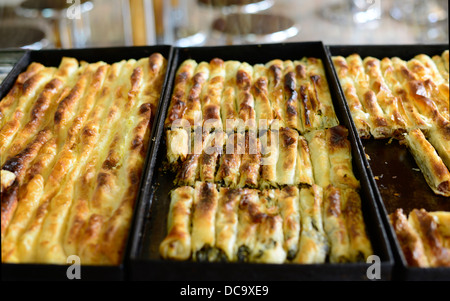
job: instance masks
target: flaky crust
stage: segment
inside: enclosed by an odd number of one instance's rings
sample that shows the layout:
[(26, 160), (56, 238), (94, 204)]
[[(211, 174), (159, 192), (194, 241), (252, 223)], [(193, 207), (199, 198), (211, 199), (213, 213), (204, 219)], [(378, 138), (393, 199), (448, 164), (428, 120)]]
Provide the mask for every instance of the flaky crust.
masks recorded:
[(82, 264), (104, 265), (116, 265), (121, 262), (133, 212), (148, 146), (150, 131), (157, 107), (167, 65), (166, 59), (158, 52), (144, 58), (125, 60), (111, 64), (80, 62), (73, 58), (63, 58), (58, 67), (47, 67), (34, 63), (17, 79), (15, 87), (1, 104), (2, 112), (2, 152), (8, 155), (2, 158), (2, 209), (2, 262), (66, 264), (67, 255), (79, 255)]

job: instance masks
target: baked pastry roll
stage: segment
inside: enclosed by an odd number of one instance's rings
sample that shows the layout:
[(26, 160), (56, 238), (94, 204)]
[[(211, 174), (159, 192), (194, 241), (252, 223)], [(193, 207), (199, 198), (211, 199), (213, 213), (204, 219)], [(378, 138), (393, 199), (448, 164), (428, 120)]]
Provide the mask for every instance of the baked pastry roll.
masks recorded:
[(450, 122), (445, 121), (441, 119), (442, 120), (437, 120), (435, 126), (429, 130), (427, 136), (428, 140), (433, 146), (436, 150), (442, 160), (450, 171)]
[(221, 113), (223, 125), (223, 129), (228, 133), (232, 132), (237, 131), (239, 124), (239, 118), (238, 113), (236, 109), (237, 100), (236, 81), (236, 77), (237, 71), (241, 63), (238, 61), (231, 60), (227, 60), (225, 63), (225, 79), (224, 86), (221, 99)]
[(358, 189), (360, 185), (353, 172), (352, 163), (351, 145), (348, 139), (348, 130), (343, 126), (339, 125), (326, 130), (325, 135), (326, 142), (330, 164), (330, 172), (329, 170), (330, 183), (335, 186), (341, 188), (347, 188)]
[[(445, 81), (435, 61), (429, 56), (425, 54), (418, 54), (412, 59), (408, 62), (408, 67), (413, 67), (416, 61), (421, 62), (418, 64), (419, 70), (411, 70), (414, 72), (418, 72), (421, 76), (422, 80), (432, 79), (437, 85)], [(442, 58), (441, 61), (443, 64)]]
[(347, 227), (350, 245), (350, 260), (353, 262), (365, 262), (368, 256), (373, 254), (372, 246), (369, 238), (367, 234), (361, 207), (361, 198), (357, 191), (352, 189), (345, 189), (343, 192), (343, 198), (342, 211), (346, 221), (346, 227)]
[(0, 130), (6, 122), (6, 116), (10, 116), (18, 104), (17, 100), (21, 97), (22, 93), (28, 90), (23, 88), (24, 84), (27, 80), (29, 85), (33, 80), (28, 81), (31, 77), (38, 78), (34, 76), (46, 68), (41, 64), (36, 62), (32, 62), (25, 71), (20, 74), (14, 83), (12, 88), (0, 103)]
[(239, 120), (241, 123), (238, 129), (239, 133), (246, 130), (256, 130), (255, 100), (251, 92), (251, 88), (253, 84), (253, 66), (245, 62), (243, 62), (238, 68), (236, 76), (236, 108), (237, 106)]
[(350, 242), (344, 213), (342, 209), (344, 201), (343, 191), (336, 187), (330, 185), (324, 188), (323, 205), (323, 220), (325, 232), (330, 241), (330, 263), (342, 263), (351, 261), (350, 246)]
[(417, 232), (419, 236), (423, 243), (425, 253), (428, 259), (430, 267), (440, 267), (438, 266), (450, 267), (450, 250), (443, 245), (444, 243), (443, 239), (442, 234), (438, 231), (436, 221), (423, 209), (419, 210), (415, 209), (409, 213), (408, 221), (411, 225)]
[(350, 110), (351, 115), (357, 130), (360, 138), (365, 139), (370, 138), (369, 114), (365, 112), (363, 107), (358, 97), (355, 86), (351, 78), (348, 73), (348, 66), (346, 61), (344, 57), (340, 56), (333, 56), (332, 59), (334, 65), (337, 72), (338, 78), (344, 93), (345, 98)]
[(294, 178), (295, 178), (294, 182), (297, 186), (297, 184), (301, 184), (312, 185), (314, 182), (314, 177), (311, 159), (310, 149), (307, 141), (305, 137), (299, 135), (298, 139), (298, 143), (297, 158)]
[[(192, 82), (194, 74), (198, 64), (195, 60), (189, 59), (183, 62), (178, 69), (176, 75), (174, 82), (174, 86), (168, 110), (167, 116), (165, 122), (165, 128), (170, 128), (173, 122), (184, 118), (188, 103), (188, 96), (191, 90)], [(196, 106), (197, 111), (198, 113), (201, 107), (197, 101)], [(193, 125), (193, 120), (188, 120), (189, 125)], [(193, 101), (190, 102), (191, 108), (191, 112), (193, 112), (192, 107)]]
[(262, 263), (277, 263), (279, 264), (284, 262), (286, 258), (286, 252), (283, 247), (284, 242), (283, 221), (278, 211), (275, 200), (275, 191), (271, 190), (265, 190), (260, 193), (259, 200), (262, 205), (261, 210), (254, 218), (255, 222), (259, 222), (257, 233), (256, 242), (250, 258), (251, 262)]
[(269, 98), (271, 102), (274, 118), (278, 120), (279, 127), (286, 127), (285, 121), (283, 118), (283, 99), (284, 95), (283, 90), (283, 77), (284, 61), (277, 59), (269, 61), (265, 64), (268, 81), (268, 86)]
[(385, 80), (389, 88), (399, 99), (399, 110), (403, 118), (406, 123), (407, 130), (415, 128), (419, 128), (423, 130), (428, 130), (431, 126), (431, 120), (419, 112), (415, 105), (413, 99), (408, 95), (406, 87), (402, 86), (401, 82), (397, 78), (396, 74), (391, 58), (383, 58), (380, 64), (380, 68), (383, 74)]
[(279, 139), (279, 132), (277, 131), (268, 130), (268, 131), (261, 133), (260, 134), (261, 152), (262, 156), (261, 161), (261, 171), (260, 188), (268, 188), (275, 187), (277, 183), (277, 166), (280, 154)]
[(438, 229), (441, 234), (446, 237), (450, 237), (450, 212), (444, 211), (436, 211), (432, 212), (429, 212), (429, 215), (433, 216), (433, 217), (438, 225)]
[(296, 77), (298, 89), (298, 96), (299, 108), (298, 112), (299, 124), (299, 129), (302, 134), (306, 132), (320, 127), (320, 116), (316, 114), (319, 108), (319, 104), (317, 98), (315, 96), (311, 87), (311, 82), (308, 76), (306, 64), (307, 66), (305, 59), (300, 61), (296, 61), (294, 62), (296, 73)]
[(397, 57), (391, 59), (397, 78), (401, 84), (405, 87), (406, 92), (417, 108), (420, 113), (428, 118), (433, 121), (440, 118), (444, 118), (440, 112), (434, 101), (430, 99), (425, 86), (424, 82), (420, 81), (416, 75), (408, 69), (406, 62)]
[(308, 188), (302, 188), (300, 191), (300, 203), (301, 229), (299, 247), (297, 254), (292, 262), (295, 263), (307, 264), (324, 263), (329, 253), (330, 245), (324, 230), (322, 213), (323, 203), (323, 190), (320, 186), (314, 185)]
[(191, 140), (193, 139), (193, 135), (191, 133), (190, 127), (181, 127), (170, 130), (166, 130), (166, 136), (167, 160), (170, 166), (174, 169), (181, 163), (185, 161), (188, 155), (191, 151)]
[(287, 260), (293, 260), (297, 254), (299, 247), (300, 234), (301, 230), (300, 217), (300, 190), (295, 186), (287, 186), (283, 188), (275, 190), (275, 198), (283, 223), (283, 229), (284, 239), (283, 245), (286, 255)]
[(200, 162), (201, 154), (189, 154), (186, 159), (181, 165), (176, 175), (175, 184), (179, 186), (185, 185), (194, 186), (195, 182), (199, 180), (200, 170)]
[(298, 132), (292, 129), (288, 128), (281, 128), (279, 131), (279, 156), (276, 165), (276, 177), (274, 182), (275, 186), (277, 184), (281, 186), (286, 185), (293, 185), (295, 180), (296, 168), (296, 163), (298, 155)]
[(209, 79), (205, 85), (203, 94), (202, 99), (202, 106), (203, 126), (204, 130), (208, 132), (213, 129), (222, 129), (222, 122), (220, 113), (221, 103), (221, 98), (226, 75), (225, 64), (223, 60), (218, 58), (214, 58), (209, 62), (210, 70)]
[(329, 152), (327, 142), (326, 132), (323, 130), (316, 130), (305, 134), (305, 137), (308, 143), (310, 150), (311, 160), (314, 177), (314, 183), (322, 187), (326, 187), (331, 184), (330, 174), (332, 168), (329, 157)]
[(195, 261), (212, 261), (214, 258), (215, 234), (215, 220), (218, 203), (218, 191), (215, 184), (206, 182), (198, 182), (195, 184), (194, 199), (194, 207), (192, 218), (191, 243), (192, 245), (192, 256)]
[[(57, 68), (51, 67), (46, 67), (37, 72), (23, 83), (20, 87), (17, 93), (10, 94), (6, 96), (5, 103), (2, 107), (2, 113), (4, 117), (2, 121), (3, 125), (0, 129), (0, 152), (2, 155), (0, 163), (3, 165), (10, 155), (8, 151), (15, 136), (20, 130), (24, 123), (26, 123), (25, 118), (31, 115), (33, 119), (33, 114), (32, 109), (37, 97), (42, 93), (43, 98), (47, 92), (52, 87), (46, 84), (52, 80)], [(12, 101), (8, 101), (10, 97)], [(42, 91), (46, 88), (47, 91)]]
[(192, 85), (189, 90), (187, 96), (186, 105), (186, 109), (182, 118), (188, 120), (191, 126), (195, 127), (202, 126), (205, 116), (201, 113), (204, 113), (203, 95), (207, 87), (207, 83), (211, 72), (211, 65), (207, 62), (202, 61), (198, 63), (192, 78)]
[[(443, 84), (444, 81), (436, 67), (433, 61), (426, 55), (421, 54), (412, 59), (407, 62), (407, 66), (418, 78), (422, 83), (425, 89), (425, 93), (421, 89), (423, 96), (429, 97), (435, 104), (439, 110), (440, 114), (446, 119), (449, 120), (449, 108), (448, 83)], [(443, 83), (442, 89), (439, 88)]]
[(315, 113), (319, 114), (321, 122), (320, 123), (321, 128), (327, 128), (335, 126), (339, 124), (339, 122), (335, 114), (334, 108), (326, 76), (324, 67), (321, 59), (310, 57), (306, 58), (307, 75), (310, 80), (311, 84), (312, 92), (310, 97), (314, 97), (319, 105), (319, 110)]
[(239, 204), (238, 219), (239, 221), (236, 241), (237, 257), (238, 262), (250, 262), (253, 250), (254, 250), (257, 242), (258, 232), (258, 227), (262, 217), (262, 205), (259, 200), (258, 190), (250, 189), (240, 189), (241, 199)]
[(215, 178), (216, 183), (223, 183), (226, 187), (236, 188), (239, 183), (239, 174), (241, 163), (242, 155), (245, 151), (245, 134), (239, 133), (235, 133), (228, 136), (226, 143), (225, 149), (225, 153), (220, 157), (220, 164), (217, 172)]
[(170, 196), (171, 198), (167, 226), (168, 231), (166, 236), (160, 245), (159, 250), (161, 256), (166, 259), (181, 260), (186, 260), (190, 258), (192, 253), (191, 240), (191, 226), (194, 195), (194, 188), (187, 186), (183, 186), (172, 190)]
[(286, 127), (294, 129), (298, 131), (302, 130), (299, 117), (300, 113), (298, 106), (298, 91), (294, 62), (288, 60), (284, 62), (283, 79), (284, 97), (283, 108), (282, 112)]
[(178, 160), (172, 167), (172, 170), (177, 170), (177, 176), (176, 174), (175, 184), (180, 185), (188, 185), (193, 186), (195, 182), (201, 178), (209, 181), (213, 181), (218, 157), (222, 150), (222, 146), (225, 140), (223, 133), (219, 131), (210, 133), (204, 131), (200, 128), (197, 128), (192, 132), (187, 135), (191, 137), (190, 145), (188, 149), (188, 154), (186, 155), (186, 159), (178, 164)]
[(433, 61), (436, 66), (437, 69), (443, 79), (444, 82), (448, 84), (449, 80), (449, 73), (446, 67), (441, 55), (434, 55), (432, 58)]
[[(72, 58), (64, 57), (50, 81), (46, 83), (39, 95), (36, 94), (37, 100), (32, 104), (31, 104), (28, 116), (24, 116), (23, 125), (17, 132), (12, 142), (2, 155), (3, 158), (9, 158), (17, 154), (23, 147), (31, 142), (30, 138), (35, 136), (44, 127), (45, 123), (50, 117), (56, 108), (62, 95), (68, 90), (68, 86), (73, 82), (79, 67), (78, 61)], [(3, 159), (2, 164), (4, 163)]]
[(389, 122), (386, 118), (382, 109), (377, 100), (375, 92), (371, 90), (368, 76), (365, 72), (362, 59), (358, 54), (353, 54), (345, 58), (349, 67), (349, 74), (353, 80), (360, 101), (363, 105), (365, 110), (370, 115), (369, 121), (371, 133), (375, 139), (386, 138), (390, 137), (392, 135), (392, 131)]
[(399, 110), (398, 105), (399, 99), (394, 95), (385, 82), (380, 67), (380, 60), (371, 56), (364, 58), (363, 62), (366, 74), (368, 75), (369, 81), (369, 86), (376, 95), (378, 103), (385, 114), (385, 116), (389, 121), (389, 123), (392, 128), (392, 136), (398, 136), (406, 131), (406, 123), (403, 118)]
[(402, 209), (398, 209), (389, 215), (389, 219), (397, 238), (403, 254), (406, 261), (409, 266), (422, 267), (428, 267), (429, 263), (426, 255), (425, 254), (424, 246), (418, 234), (408, 221), (407, 217), (404, 213)]
[(217, 211), (216, 216), (216, 223), (215, 227), (216, 231), (215, 244), (216, 254), (215, 261), (226, 262), (232, 262), (237, 261), (237, 252), (236, 243), (239, 223), (238, 212), (242, 194), (240, 189), (234, 189), (226, 187), (220, 187)]
[(256, 124), (258, 129), (265, 128), (269, 128), (274, 120), (274, 115), (273, 110), (269, 96), (268, 88), (269, 82), (266, 67), (262, 64), (257, 64), (253, 66), (253, 72), (254, 81), (251, 92), (254, 96), (255, 102), (255, 106)]
[(214, 182), (215, 178), (215, 174), (217, 167), (219, 163), (219, 157), (223, 152), (223, 147), (225, 143), (227, 136), (224, 132), (215, 130), (214, 132), (207, 134), (207, 135), (203, 144), (203, 149), (202, 153), (200, 157), (200, 167), (199, 171), (200, 175), (200, 181), (205, 182)]
[(448, 72), (450, 72), (449, 65), (449, 50), (445, 50), (442, 54), (442, 58), (444, 62), (444, 64)]
[(409, 132), (405, 135), (405, 142), (412, 154), (417, 164), (421, 170), (430, 188), (437, 194), (445, 196), (450, 196), (450, 173), (432, 145), (429, 143), (420, 129), (416, 129)]
[(434, 219), (437, 224), (437, 228), (439, 232), (442, 236), (443, 242), (443, 246), (448, 249), (450, 249), (450, 212), (440, 211), (435, 211), (433, 212), (429, 212), (429, 216), (430, 214)]
[(257, 188), (259, 183), (260, 178), (261, 156), (261, 145), (259, 139), (256, 132), (249, 131), (245, 133), (245, 147), (244, 154), (242, 154), (240, 167), (239, 168), (239, 182), (238, 187), (242, 187)]

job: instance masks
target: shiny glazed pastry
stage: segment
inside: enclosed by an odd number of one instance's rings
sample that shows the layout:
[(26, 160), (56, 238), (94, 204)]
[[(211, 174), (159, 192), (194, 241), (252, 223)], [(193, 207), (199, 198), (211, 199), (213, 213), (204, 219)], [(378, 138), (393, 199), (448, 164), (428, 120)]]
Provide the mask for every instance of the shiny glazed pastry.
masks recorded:
[(406, 61), (396, 57), (389, 58), (385, 57), (381, 59), (368, 56), (363, 59), (356, 53), (345, 57), (333, 55), (332, 59), (359, 136), (364, 139), (395, 138), (408, 147), (422, 172), (429, 186), (435, 194), (450, 197), (449, 179), (450, 171), (450, 114), (448, 70), (448, 49), (440, 55), (430, 56), (421, 53)]
[(38, 63), (32, 63), (18, 78), (7, 96), (0, 101), (1, 204), (2, 262), (19, 263), (43, 263), (66, 264), (67, 255), (79, 255), (82, 264), (105, 265), (116, 265), (121, 262), (137, 196), (147, 151), (152, 122), (155, 116), (166, 70), (167, 61), (161, 54), (155, 53), (146, 58), (125, 60), (111, 64), (101, 62), (89, 63), (65, 57), (58, 67), (46, 67)]
[(209, 182), (196, 182), (194, 187), (182, 186), (172, 190), (169, 211), (167, 233), (160, 245), (160, 255), (166, 259), (217, 262), (286, 263), (309, 264), (331, 262), (352, 262), (363, 261), (373, 253), (372, 246), (366, 231), (361, 208), (361, 201), (357, 191), (350, 189), (343, 189), (330, 185), (325, 190), (315, 184), (310, 187), (300, 188), (293, 186), (287, 186), (281, 189), (258, 189), (221, 187)]

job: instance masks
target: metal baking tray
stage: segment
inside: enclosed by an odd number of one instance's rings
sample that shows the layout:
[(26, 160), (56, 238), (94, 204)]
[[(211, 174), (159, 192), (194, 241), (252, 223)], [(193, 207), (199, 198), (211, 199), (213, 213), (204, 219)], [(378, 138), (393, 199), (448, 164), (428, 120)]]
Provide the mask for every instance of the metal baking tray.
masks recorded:
[(331, 65), (322, 42), (307, 42), (303, 43), (286, 43), (276, 44), (175, 48), (170, 79), (167, 85), (156, 132), (155, 141), (151, 155), (152, 177), (149, 207), (145, 209), (145, 215), (136, 225), (130, 256), (130, 280), (238, 280), (247, 281), (262, 280), (266, 281), (279, 280), (367, 280), (368, 263), (324, 264), (301, 265), (297, 264), (218, 263), (213, 262), (203, 263), (188, 261), (178, 262), (163, 260), (159, 254), (159, 246), (167, 232), (166, 226), (170, 200), (168, 193), (174, 188), (173, 181), (175, 174), (163, 171), (163, 162), (166, 157), (166, 148), (163, 128), (173, 88), (176, 71), (184, 60), (190, 58), (200, 61), (208, 61), (216, 57), (226, 60), (237, 60), (252, 64), (268, 62), (272, 59), (293, 60), (308, 56), (322, 59), (336, 112), (341, 124), (345, 125), (349, 130), (349, 138), (352, 148), (354, 172), (361, 182), (362, 209), (368, 232), (376, 254), (380, 257), (381, 280), (390, 280), (393, 258), (374, 197), (357, 142), (345, 104), (338, 90), (338, 84), (333, 74)]
[[(31, 62), (39, 62), (46, 66), (58, 66), (63, 56), (71, 57), (89, 62), (103, 61), (110, 64), (125, 59), (137, 59), (149, 56), (156, 51), (160, 53), (168, 60), (168, 67), (165, 77), (165, 82), (168, 79), (173, 48), (168, 45), (158, 45), (156, 46), (122, 47), (104, 48), (68, 49), (56, 49), (48, 50), (28, 51), (24, 53), (23, 57), (19, 60), (0, 86), (0, 100), (6, 95), (11, 88), (19, 74), (24, 71)], [(68, 280), (66, 273), (69, 265), (38, 264), (22, 264), (2, 263), (1, 270), (1, 274), (2, 280)], [(126, 272), (127, 260), (131, 244), (131, 235), (128, 235), (124, 257), (121, 264), (117, 266), (105, 266), (81, 265), (81, 280), (122, 280), (126, 279)], [(133, 233), (138, 214), (148, 199), (147, 191), (149, 191), (150, 175), (147, 163), (149, 162), (152, 139), (149, 139), (149, 146), (139, 189), (132, 222), (130, 232)], [(158, 107), (152, 127), (151, 137), (153, 137), (161, 106)], [(159, 104), (164, 94), (165, 86), (163, 86)]]
[[(450, 211), (450, 198), (434, 194), (424, 179), (423, 175), (410, 152), (396, 140), (389, 141), (389, 139), (376, 140), (372, 139), (359, 139), (362, 152), (367, 154), (370, 159), (363, 155), (362, 159), (367, 167), (367, 171), (377, 202), (382, 213), (383, 221), (390, 239), (395, 260), (395, 265), (393, 271), (393, 277), (404, 280), (450, 280), (450, 268), (420, 268), (408, 266), (389, 220), (388, 215), (398, 208), (403, 208), (404, 212), (408, 213), (415, 208), (419, 209), (423, 208), (428, 211), (435, 211), (439, 210)], [(335, 45), (326, 46), (330, 56), (340, 55), (345, 57), (357, 52), (361, 57), (371, 56), (381, 59), (385, 57), (399, 57), (405, 60), (412, 59), (415, 55), (423, 53), (431, 56), (439, 54), (449, 48), (449, 44), (436, 44), (432, 45), (355, 45), (351, 46)], [(344, 98), (343, 89), (339, 86), (340, 92)]]

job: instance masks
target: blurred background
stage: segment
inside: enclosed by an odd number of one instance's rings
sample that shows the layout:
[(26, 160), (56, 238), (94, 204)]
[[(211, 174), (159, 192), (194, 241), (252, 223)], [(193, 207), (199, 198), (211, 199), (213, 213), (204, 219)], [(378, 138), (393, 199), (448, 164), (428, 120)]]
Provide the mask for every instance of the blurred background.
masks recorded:
[(381, 44), (448, 43), (448, 2), (443, 0), (422, 1), (416, 0), (318, 0), (310, 1), (294, 0), (110, 0), (0, 0), (0, 49), (20, 48), (25, 49), (99, 47), (168, 44), (184, 47), (190, 46), (307, 41), (321, 40), (326, 44)]

